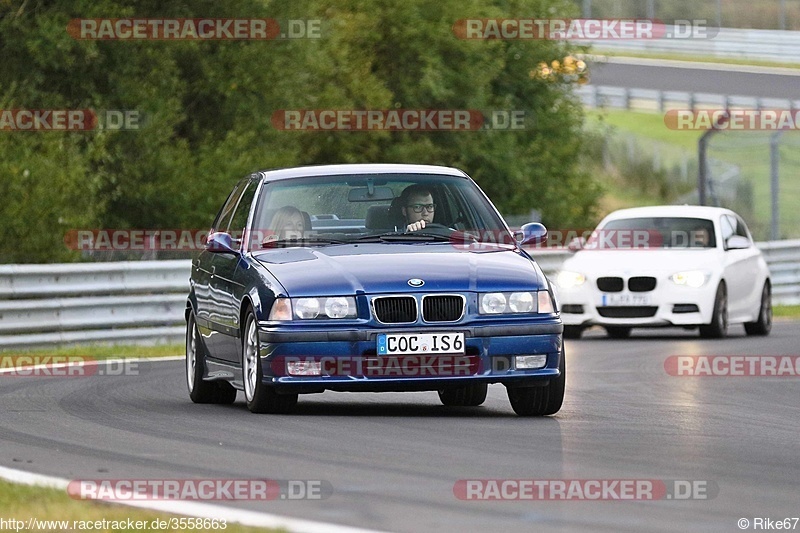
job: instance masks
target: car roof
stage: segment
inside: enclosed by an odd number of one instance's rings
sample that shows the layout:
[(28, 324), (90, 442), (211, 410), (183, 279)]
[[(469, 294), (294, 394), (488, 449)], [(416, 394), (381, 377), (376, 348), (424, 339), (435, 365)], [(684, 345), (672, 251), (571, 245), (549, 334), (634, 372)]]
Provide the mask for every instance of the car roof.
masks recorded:
[(724, 208), (704, 206), (688, 205), (667, 205), (665, 206), (650, 206), (622, 209), (612, 212), (603, 219), (606, 221), (631, 218), (650, 217), (662, 217), (695, 218), (715, 219), (722, 214), (736, 215), (733, 211)]
[(301, 177), (361, 174), (365, 175), (378, 174), (437, 174), (447, 176), (468, 177), (463, 171), (451, 167), (428, 165), (404, 164), (341, 164), (339, 165), (325, 165), (297, 167), (260, 171), (264, 180), (269, 181)]

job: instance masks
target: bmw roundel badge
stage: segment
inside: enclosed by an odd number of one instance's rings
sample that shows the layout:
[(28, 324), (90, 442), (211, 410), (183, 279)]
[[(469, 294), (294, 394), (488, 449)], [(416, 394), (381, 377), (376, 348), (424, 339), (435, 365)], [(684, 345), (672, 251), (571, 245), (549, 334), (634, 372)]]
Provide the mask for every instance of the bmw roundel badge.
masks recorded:
[(411, 279), (409, 279), (407, 283), (412, 287), (419, 287), (423, 286), (425, 282), (421, 279), (415, 278)]

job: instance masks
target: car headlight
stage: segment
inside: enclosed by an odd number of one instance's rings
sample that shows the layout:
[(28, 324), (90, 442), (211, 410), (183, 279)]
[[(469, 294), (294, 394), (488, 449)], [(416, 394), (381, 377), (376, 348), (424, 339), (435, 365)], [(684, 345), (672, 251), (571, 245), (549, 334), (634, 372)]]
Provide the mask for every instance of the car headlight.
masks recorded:
[(671, 281), (678, 285), (682, 285), (694, 288), (698, 288), (705, 284), (709, 277), (706, 272), (696, 270), (692, 271), (686, 271), (675, 273), (670, 277)]
[(511, 311), (517, 313), (517, 312), (528, 313), (534, 311), (534, 299), (531, 293), (527, 292), (517, 292), (511, 294), (508, 300), (508, 304)]
[(567, 289), (579, 286), (583, 284), (586, 279), (584, 275), (580, 273), (571, 271), (560, 271), (557, 276), (556, 281), (559, 287)]
[(497, 314), (506, 312), (507, 303), (506, 296), (502, 293), (488, 293), (481, 296), (480, 308), (480, 312), (484, 314)]
[(295, 300), (294, 310), (297, 317), (301, 319), (314, 319), (319, 316), (320, 308), (320, 303), (318, 298), (300, 298)]
[(283, 321), (296, 319), (303, 320), (357, 318), (357, 309), (354, 297), (308, 297), (306, 298), (280, 298), (276, 299), (269, 316), (269, 320)]
[(480, 314), (509, 314), (532, 313), (554, 313), (554, 308), (552, 298), (547, 290), (533, 292), (497, 292), (481, 294), (479, 298), (479, 310)]

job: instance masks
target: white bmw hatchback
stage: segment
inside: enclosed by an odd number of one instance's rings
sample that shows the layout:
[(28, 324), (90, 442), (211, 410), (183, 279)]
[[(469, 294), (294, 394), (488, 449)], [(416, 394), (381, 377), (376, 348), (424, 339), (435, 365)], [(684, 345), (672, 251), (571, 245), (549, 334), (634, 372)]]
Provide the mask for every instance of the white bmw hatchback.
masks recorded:
[(694, 206), (654, 206), (620, 210), (612, 213), (603, 219), (588, 240), (572, 243), (570, 248), (579, 250), (564, 263), (556, 278), (565, 338), (578, 338), (586, 327), (601, 324), (614, 339), (628, 337), (633, 327), (699, 327), (701, 337), (717, 338), (726, 336), (729, 324), (743, 324), (747, 335), (768, 335), (772, 321), (770, 274), (766, 262), (741, 217), (729, 209)]

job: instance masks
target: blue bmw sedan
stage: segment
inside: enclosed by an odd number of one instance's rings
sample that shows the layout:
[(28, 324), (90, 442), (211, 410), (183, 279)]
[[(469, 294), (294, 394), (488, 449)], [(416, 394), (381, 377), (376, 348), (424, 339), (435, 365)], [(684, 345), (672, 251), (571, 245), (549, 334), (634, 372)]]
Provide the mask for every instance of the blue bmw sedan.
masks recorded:
[(566, 376), (561, 320), (549, 281), (522, 246), (545, 238), (546, 228), (533, 222), (512, 233), (487, 197), (470, 177), (455, 168), (417, 165), (365, 164), (320, 166), (261, 171), (238, 181), (213, 223), (205, 250), (194, 260), (186, 309), (186, 372), (189, 395), (196, 403), (233, 403), (242, 389), (249, 410), (258, 413), (288, 413), (297, 405), (298, 395), (324, 392), (436, 391), (445, 406), (479, 406), (485, 401), (488, 384), (504, 384), (513, 410), (523, 416), (553, 415), (562, 407)]

